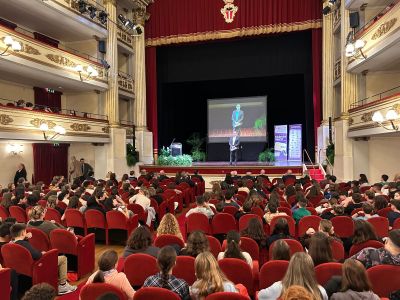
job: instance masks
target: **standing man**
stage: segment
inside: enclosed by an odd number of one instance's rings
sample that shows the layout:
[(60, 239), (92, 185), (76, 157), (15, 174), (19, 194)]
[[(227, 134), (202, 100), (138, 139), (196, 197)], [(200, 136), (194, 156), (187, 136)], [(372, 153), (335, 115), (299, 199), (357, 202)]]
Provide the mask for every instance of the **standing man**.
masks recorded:
[(239, 146), (240, 144), (240, 137), (238, 133), (234, 129), (233, 134), (233, 136), (229, 138), (230, 154), (230, 165), (232, 165), (234, 159), (235, 166), (237, 163)]
[(82, 172), (81, 163), (77, 160), (75, 156), (72, 156), (71, 159), (71, 163), (69, 169), (69, 176), (68, 180), (69, 182), (73, 182), (76, 178), (81, 178), (83, 174)]
[(244, 113), (240, 108), (241, 108), (240, 104), (237, 104), (236, 107), (236, 111), (235, 109), (232, 113), (232, 127), (234, 132), (240, 132), (240, 127), (243, 125)]
[(87, 162), (86, 164), (84, 158), (81, 158), (80, 161), (81, 165), (82, 177), (82, 181), (86, 180), (90, 175), (94, 173), (94, 171), (92, 167)]

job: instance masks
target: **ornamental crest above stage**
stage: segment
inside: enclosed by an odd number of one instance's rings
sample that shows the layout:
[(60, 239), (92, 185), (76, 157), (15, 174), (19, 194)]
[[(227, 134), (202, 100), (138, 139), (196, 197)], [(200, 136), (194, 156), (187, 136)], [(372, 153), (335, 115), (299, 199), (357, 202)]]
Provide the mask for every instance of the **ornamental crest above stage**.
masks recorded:
[(238, 10), (238, 5), (237, 7), (234, 3), (234, 0), (223, 0), (225, 3), (225, 5), (222, 9), (221, 7), (221, 12), (224, 17), (226, 23), (232, 23), (234, 20), (234, 18)]

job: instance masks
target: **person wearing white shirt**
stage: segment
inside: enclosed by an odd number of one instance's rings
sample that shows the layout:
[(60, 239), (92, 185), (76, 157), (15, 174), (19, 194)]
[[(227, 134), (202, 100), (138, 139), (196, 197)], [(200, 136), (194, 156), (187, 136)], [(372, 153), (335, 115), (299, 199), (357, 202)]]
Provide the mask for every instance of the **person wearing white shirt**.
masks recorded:
[(210, 207), (210, 206), (205, 203), (205, 199), (204, 196), (198, 196), (196, 199), (196, 207), (191, 209), (186, 213), (186, 217), (187, 217), (194, 213), (200, 213), (205, 215), (209, 218), (211, 218), (214, 214), (214, 213)]
[(248, 252), (241, 251), (240, 246), (241, 242), (240, 241), (240, 236), (238, 232), (236, 231), (229, 231), (227, 234), (227, 247), (225, 251), (226, 252), (220, 252), (217, 259), (220, 260), (226, 258), (234, 258), (241, 259), (247, 262), (250, 266), (252, 269), (253, 265), (252, 258)]
[(151, 207), (151, 201), (149, 197), (148, 196), (148, 192), (146, 188), (142, 187), (141, 187), (136, 195), (135, 195), (129, 199), (129, 203), (132, 204), (134, 203), (139, 205), (143, 207), (144, 210), (148, 212), (148, 215), (146, 223), (149, 227), (151, 224), (152, 220), (154, 220), (156, 215), (155, 211), (153, 207)]

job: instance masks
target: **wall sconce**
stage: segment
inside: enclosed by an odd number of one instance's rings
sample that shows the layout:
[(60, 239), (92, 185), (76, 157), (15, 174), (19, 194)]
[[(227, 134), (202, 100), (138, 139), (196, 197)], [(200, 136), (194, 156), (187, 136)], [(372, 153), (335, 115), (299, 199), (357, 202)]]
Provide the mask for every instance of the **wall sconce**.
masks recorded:
[(43, 123), (40, 125), (40, 129), (43, 133), (44, 140), (48, 141), (53, 140), (59, 135), (65, 135), (66, 133), (66, 129), (63, 127), (59, 125), (56, 125), (53, 129), (54, 132), (52, 136), (50, 138), (47, 134), (50, 130), (47, 123)]
[(13, 144), (8, 144), (6, 148), (7, 153), (11, 154), (12, 155), (17, 155), (22, 153), (23, 151), (23, 145)]
[[(376, 111), (373, 115), (372, 117), (372, 121), (373, 121), (382, 127), (387, 130), (394, 131), (398, 131), (399, 129), (399, 127), (393, 123), (400, 118), (397, 112), (393, 109), (389, 109), (387, 112), (385, 118), (380, 111)], [(382, 123), (386, 121), (388, 121), (391, 123), (391, 127), (387, 127)]]
[(11, 48), (14, 52), (18, 52), (22, 50), (22, 46), (20, 42), (16, 41), (10, 36), (6, 36), (3, 38), (3, 42), (7, 47), (1, 54), (0, 52), (0, 56), (6, 56), (10, 55), (10, 53), (8, 54), (4, 54)]
[(350, 57), (359, 58), (360, 56), (364, 59), (368, 58), (365, 55), (362, 50), (365, 46), (366, 42), (363, 40), (359, 39), (354, 42), (348, 42), (346, 45), (345, 51), (346, 53), (346, 57)]
[(86, 78), (83, 78), (82, 76), (82, 72), (84, 72), (84, 68), (82, 65), (78, 65), (75, 67), (75, 71), (79, 73), (80, 79), (82, 82), (89, 79), (91, 77), (93, 78), (98, 76), (99, 74), (97, 70), (91, 66), (88, 66), (86, 69), (86, 73), (88, 74)]

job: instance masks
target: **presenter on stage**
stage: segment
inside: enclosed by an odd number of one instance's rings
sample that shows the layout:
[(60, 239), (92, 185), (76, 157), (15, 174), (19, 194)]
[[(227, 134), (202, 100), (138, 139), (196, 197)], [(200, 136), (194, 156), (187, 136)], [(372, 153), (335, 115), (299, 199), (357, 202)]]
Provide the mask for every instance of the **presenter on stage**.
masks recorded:
[(240, 139), (239, 132), (238, 132), (235, 130), (233, 130), (233, 136), (231, 136), (229, 140), (230, 152), (230, 164), (231, 166), (233, 162), (233, 160), (235, 165), (237, 164), (238, 154), (238, 152), (240, 144)]
[(234, 131), (240, 132), (240, 127), (243, 125), (244, 113), (240, 108), (240, 104), (237, 104), (236, 107), (236, 111), (235, 109), (232, 113), (232, 127)]

